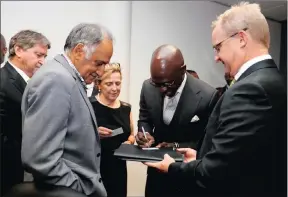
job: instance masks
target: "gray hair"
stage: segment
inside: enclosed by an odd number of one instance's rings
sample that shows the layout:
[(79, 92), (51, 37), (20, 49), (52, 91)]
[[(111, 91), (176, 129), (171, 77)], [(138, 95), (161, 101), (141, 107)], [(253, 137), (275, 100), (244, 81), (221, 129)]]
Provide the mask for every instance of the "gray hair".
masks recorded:
[(26, 50), (33, 47), (37, 44), (40, 44), (45, 46), (49, 49), (51, 48), (51, 44), (49, 40), (42, 34), (31, 30), (22, 30), (12, 37), (9, 44), (9, 58), (10, 58), (16, 55), (15, 50), (15, 46), (18, 46), (25, 50)]
[(269, 26), (265, 17), (261, 11), (260, 5), (255, 3), (251, 4), (247, 2), (241, 2), (234, 5), (229, 9), (219, 16), (216, 21), (213, 21), (212, 26), (212, 30), (219, 24), (225, 30), (227, 35), (231, 35), (246, 28), (248, 32), (254, 40), (262, 44), (268, 49), (270, 45), (270, 39)]
[(92, 55), (95, 51), (98, 45), (102, 42), (104, 38), (106, 38), (112, 41), (113, 41), (113, 37), (109, 30), (105, 28), (105, 27), (98, 24), (80, 23), (72, 29), (67, 38), (64, 47), (65, 52), (68, 53), (75, 47), (80, 43), (84, 45), (84, 50), (86, 54), (86, 59), (90, 59)]

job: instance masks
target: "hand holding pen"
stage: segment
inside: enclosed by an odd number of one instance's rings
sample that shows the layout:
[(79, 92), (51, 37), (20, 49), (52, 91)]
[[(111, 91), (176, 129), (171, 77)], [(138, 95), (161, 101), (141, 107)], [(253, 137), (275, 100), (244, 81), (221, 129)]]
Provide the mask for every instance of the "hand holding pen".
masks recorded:
[(152, 143), (153, 145), (155, 141), (153, 136), (150, 135), (150, 133), (146, 132), (143, 126), (142, 129), (142, 133), (141, 131), (137, 133), (136, 137), (136, 141), (138, 145), (142, 148), (147, 148), (152, 146)]

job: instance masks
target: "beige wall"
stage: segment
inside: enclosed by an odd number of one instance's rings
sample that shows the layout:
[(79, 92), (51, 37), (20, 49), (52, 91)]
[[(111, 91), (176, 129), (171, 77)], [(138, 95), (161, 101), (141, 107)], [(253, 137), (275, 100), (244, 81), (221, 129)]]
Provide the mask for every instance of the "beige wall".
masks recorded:
[(144, 196), (145, 187), (146, 179), (146, 171), (147, 169), (145, 165), (140, 162), (127, 162), (128, 174), (128, 191), (127, 196), (129, 197)]

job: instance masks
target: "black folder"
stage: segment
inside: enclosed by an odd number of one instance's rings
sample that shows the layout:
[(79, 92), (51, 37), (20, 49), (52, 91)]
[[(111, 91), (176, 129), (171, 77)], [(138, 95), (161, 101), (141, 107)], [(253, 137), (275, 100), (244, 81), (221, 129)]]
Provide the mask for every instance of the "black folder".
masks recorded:
[(183, 155), (177, 152), (171, 148), (161, 148), (157, 150), (143, 150), (139, 147), (135, 145), (126, 144), (122, 144), (119, 148), (115, 150), (114, 155), (114, 156), (119, 158), (123, 160), (134, 161), (145, 162), (162, 161), (164, 157), (165, 154), (167, 154), (171, 157), (177, 162), (182, 162), (183, 160)]

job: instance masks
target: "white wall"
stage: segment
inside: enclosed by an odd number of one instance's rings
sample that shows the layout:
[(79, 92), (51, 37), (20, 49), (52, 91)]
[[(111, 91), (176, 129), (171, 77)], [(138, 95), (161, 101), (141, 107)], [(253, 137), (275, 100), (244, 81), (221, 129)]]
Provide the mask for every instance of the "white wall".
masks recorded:
[[(216, 17), (228, 8), (213, 2), (203, 1), (137, 1), (133, 1), (132, 6), (132, 23), (131, 40), (130, 81), (134, 83), (130, 84), (129, 91), (134, 93), (129, 95), (129, 100), (134, 108), (134, 115), (138, 118), (138, 108), (139, 96), (143, 80), (149, 78), (149, 71), (151, 57), (154, 50), (159, 46), (163, 44), (173, 44), (177, 46), (182, 50), (187, 68), (195, 70), (199, 75), (200, 78), (214, 87), (223, 86), (225, 82), (223, 77), (224, 71), (222, 63), (216, 64), (214, 61), (214, 53), (212, 49), (211, 38), (211, 23)], [(271, 47), (270, 52), (274, 59), (279, 63), (280, 53), (281, 26), (278, 22), (269, 21), (271, 36)]]
[(66, 38), (73, 27), (79, 23), (83, 22), (92, 23), (99, 23), (104, 25), (113, 32), (115, 39), (114, 54), (111, 60), (120, 62), (123, 68), (123, 86), (121, 96), (122, 100), (128, 100), (128, 94), (129, 70), (130, 34), (131, 2), (127, 1), (120, 2), (118, 1), (88, 1), (84, 2), (76, 1), (71, 2), (59, 1), (1, 1), (1, 32), (9, 43), (10, 38), (19, 31), (25, 29), (31, 29), (44, 34), (49, 39), (52, 44), (52, 46), (48, 54), (47, 60), (52, 58), (57, 54), (63, 52), (63, 48)]
[[(142, 82), (146, 79), (150, 77), (150, 62), (153, 51), (159, 46), (163, 44), (173, 44), (177, 46), (182, 50), (187, 68), (192, 69), (197, 71), (201, 79), (216, 87), (220, 86), (224, 84), (223, 74), (224, 73), (222, 64), (215, 64), (213, 51), (211, 45), (211, 23), (217, 16), (228, 8), (212, 2), (204, 1), (137, 1), (129, 2), (125, 1), (121, 2), (114, 1), (66, 2), (57, 1), (43, 2), (36, 1), (32, 2), (26, 1), (21, 2), (11, 1), (1, 1), (1, 32), (9, 43), (10, 38), (16, 33), (23, 29), (32, 29), (43, 33), (52, 42), (52, 47), (49, 52), (47, 60), (54, 57), (57, 54), (62, 52), (65, 40), (70, 30), (77, 24), (81, 22), (90, 22), (99, 23), (104, 25), (111, 30), (115, 37), (115, 43), (114, 54), (111, 60), (120, 62), (123, 69), (123, 83), (122, 92), (120, 98), (131, 103), (135, 127), (138, 118), (139, 102), (139, 98)], [(140, 163), (128, 162), (128, 196), (143, 196), (146, 176), (145, 167)], [(281, 25), (276, 22), (269, 21), (271, 36), (271, 54), (278, 64), (279, 63), (280, 51)]]
[[(159, 46), (163, 44), (173, 44), (180, 48), (183, 54), (187, 68), (197, 71), (201, 79), (205, 81), (214, 87), (223, 86), (225, 82), (223, 77), (224, 73), (223, 65), (214, 63), (214, 53), (211, 44), (211, 22), (217, 18), (215, 17), (225, 11), (227, 7), (212, 2), (202, 1), (132, 1), (132, 8), (131, 52), (130, 61), (130, 72), (129, 101), (132, 105), (132, 111), (134, 115), (135, 125), (139, 112), (139, 101), (141, 86), (144, 80), (150, 77), (150, 62), (153, 51)], [(271, 40), (271, 47), (270, 52), (277, 64), (279, 63), (280, 51), (281, 26), (278, 22), (268, 21), (270, 26)], [(135, 181), (131, 181), (130, 186), (133, 194), (141, 194), (141, 190), (144, 191), (144, 187)], [(145, 176), (142, 171), (138, 171), (138, 175), (141, 177)], [(137, 180), (135, 177), (130, 180)]]

